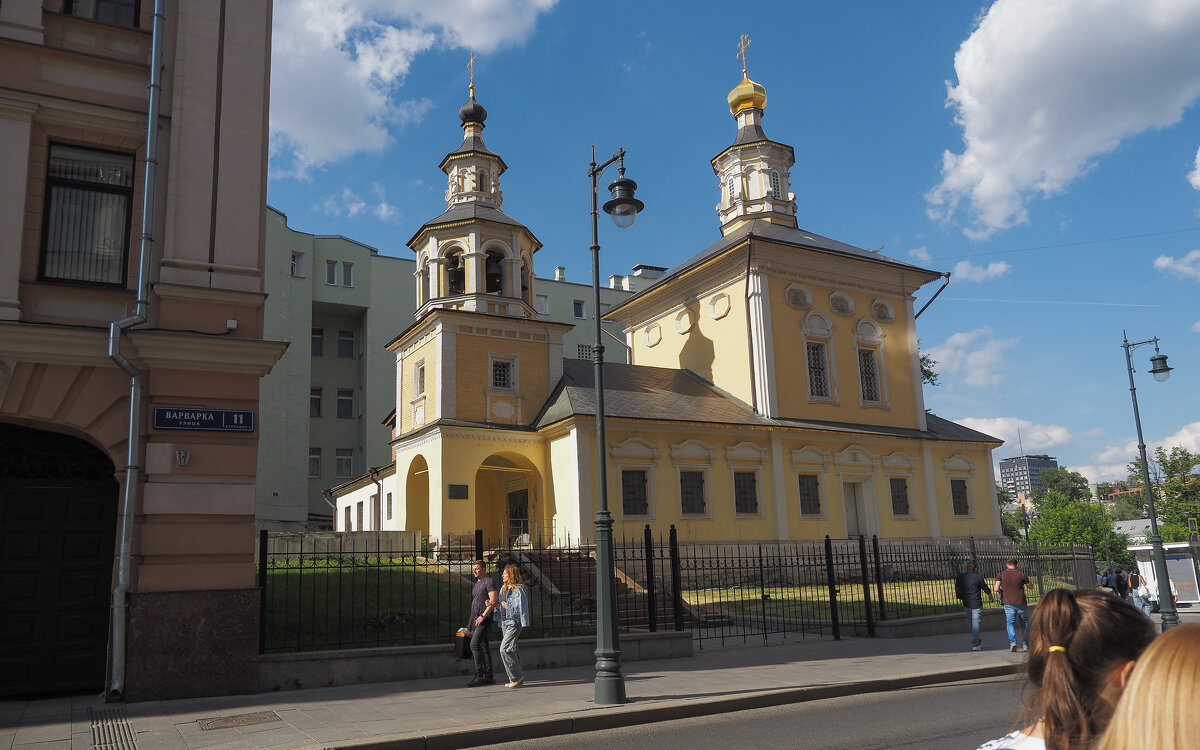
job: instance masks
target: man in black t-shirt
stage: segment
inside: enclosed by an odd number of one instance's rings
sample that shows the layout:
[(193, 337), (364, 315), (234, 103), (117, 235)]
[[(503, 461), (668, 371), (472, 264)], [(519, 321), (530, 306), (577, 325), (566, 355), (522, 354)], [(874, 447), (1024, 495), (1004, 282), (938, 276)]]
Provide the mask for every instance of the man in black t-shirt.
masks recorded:
[(982, 651), (982, 646), (980, 631), (983, 606), (982, 597), (985, 593), (990, 602), (995, 600), (986, 583), (984, 577), (979, 573), (977, 564), (973, 561), (967, 564), (967, 569), (956, 577), (955, 584), (957, 596), (962, 602), (970, 618), (972, 639), (971, 643), (973, 651)]
[(471, 631), (471, 647), (475, 665), (475, 677), (467, 686), (474, 687), (495, 683), (493, 673), (488, 635), (492, 621), (492, 614), (498, 606), (498, 596), (494, 582), (487, 573), (484, 561), (478, 560), (473, 563), (472, 570), (476, 580), (472, 590), (472, 602), (468, 627)]

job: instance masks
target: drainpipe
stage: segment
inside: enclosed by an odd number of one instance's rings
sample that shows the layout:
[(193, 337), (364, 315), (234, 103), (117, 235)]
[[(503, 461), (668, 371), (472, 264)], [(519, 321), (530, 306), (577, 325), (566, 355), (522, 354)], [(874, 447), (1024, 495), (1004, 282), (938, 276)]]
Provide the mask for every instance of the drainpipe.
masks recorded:
[(933, 302), (948, 285), (950, 282), (951, 275), (948, 271), (942, 274), (944, 279), (943, 284), (918, 312), (914, 316), (914, 320), (920, 317), (920, 316)]
[(133, 315), (110, 323), (107, 355), (130, 377), (129, 414), (126, 461), (118, 546), (117, 583), (112, 595), (111, 610), (111, 645), (108, 700), (121, 700), (125, 687), (127, 631), (126, 607), (131, 575), (131, 553), (134, 513), (138, 503), (140, 485), (139, 464), (141, 449), (140, 433), (144, 376), (121, 351), (121, 335), (123, 331), (147, 322), (150, 261), (153, 244), (154, 200), (156, 181), (163, 47), (163, 0), (155, 0), (153, 13), (144, 182), (136, 304)]
[(377, 490), (376, 501), (372, 521), (376, 532), (381, 531), (383, 512), (383, 505), (384, 499), (382, 483), (378, 470), (375, 468), (368, 468), (368, 473), (372, 481), (376, 484)]

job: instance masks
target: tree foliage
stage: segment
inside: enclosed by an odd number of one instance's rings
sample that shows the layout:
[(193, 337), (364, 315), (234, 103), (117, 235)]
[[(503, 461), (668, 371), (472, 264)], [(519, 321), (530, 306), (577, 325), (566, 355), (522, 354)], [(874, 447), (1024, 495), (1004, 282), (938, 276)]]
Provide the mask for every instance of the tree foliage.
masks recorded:
[(1127, 536), (1113, 531), (1109, 519), (1100, 506), (1082, 499), (1073, 499), (1060, 490), (1050, 490), (1041, 496), (1037, 516), (1030, 524), (1030, 536), (1041, 547), (1060, 547), (1074, 545), (1090, 545), (1098, 561), (1104, 561), (1109, 555), (1114, 563), (1131, 564), (1135, 557), (1125, 549), (1130, 544)]
[[(1200, 476), (1193, 472), (1200, 464), (1200, 453), (1194, 453), (1177, 446), (1168, 450), (1160, 446), (1155, 451), (1149, 467), (1161, 532), (1166, 541), (1182, 541), (1187, 539), (1187, 522), (1189, 518), (1200, 518)], [(1138, 455), (1128, 466), (1131, 484), (1144, 485), (1141, 461)], [(1167, 539), (1168, 531), (1177, 538)]]
[(1061, 467), (1042, 469), (1037, 476), (1043, 487), (1034, 492), (1034, 500), (1036, 505), (1048, 492), (1059, 492), (1071, 500), (1085, 500), (1091, 497), (1091, 493), (1088, 480), (1080, 474)]
[(923, 384), (933, 386), (939, 385), (939, 375), (935, 369), (938, 363), (929, 354), (919, 354), (919, 360)]

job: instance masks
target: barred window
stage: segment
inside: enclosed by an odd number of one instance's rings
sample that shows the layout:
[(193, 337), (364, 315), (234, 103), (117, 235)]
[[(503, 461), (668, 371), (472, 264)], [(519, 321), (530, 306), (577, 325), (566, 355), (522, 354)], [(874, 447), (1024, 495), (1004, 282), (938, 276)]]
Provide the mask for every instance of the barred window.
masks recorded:
[(910, 515), (907, 481), (905, 478), (890, 478), (890, 484), (892, 511), (894, 516), (906, 516)]
[(735, 511), (741, 514), (753, 514), (758, 512), (758, 507), (755, 472), (734, 472)]
[(783, 198), (781, 186), (780, 176), (778, 170), (773, 170), (770, 177), (772, 194), (774, 198)]
[(318, 387), (310, 388), (310, 417), (321, 418), (322, 404), (322, 388)]
[(514, 388), (513, 367), (512, 361), (492, 361), (492, 388), (510, 390)]
[(869, 348), (858, 348), (858, 359), (862, 398), (864, 402), (873, 402), (877, 403), (882, 401), (877, 364), (877, 353), (875, 349)]
[(43, 222), (40, 275), (42, 279), (74, 281), (123, 286), (126, 276), (133, 192), (134, 156), (55, 144), (50, 144), (47, 170), (46, 195)]
[(577, 346), (577, 358), (581, 360), (589, 360), (593, 359), (593, 349), (592, 345), (581, 344)]
[(680, 483), (681, 513), (686, 514), (696, 515), (705, 513), (704, 482), (704, 471), (680, 471)]
[(799, 489), (800, 511), (802, 515), (819, 515), (821, 510), (818, 479), (817, 475), (798, 475)]
[(951, 485), (952, 507), (954, 515), (964, 516), (969, 514), (969, 506), (966, 480), (956, 479), (951, 479)]
[(643, 516), (648, 515), (647, 470), (622, 470), (622, 510), (624, 516)]
[(352, 419), (354, 416), (354, 389), (337, 389), (336, 417), (340, 419)]
[(826, 344), (822, 342), (806, 342), (806, 353), (808, 369), (809, 395), (814, 398), (830, 398), (830, 387), (828, 369)]

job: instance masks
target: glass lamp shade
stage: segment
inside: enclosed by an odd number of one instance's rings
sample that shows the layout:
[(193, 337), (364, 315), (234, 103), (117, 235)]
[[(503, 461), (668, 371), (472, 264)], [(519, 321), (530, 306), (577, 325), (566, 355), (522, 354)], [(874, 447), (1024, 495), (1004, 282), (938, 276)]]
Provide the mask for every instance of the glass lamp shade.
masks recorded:
[(644, 204), (633, 196), (638, 184), (632, 180), (624, 177), (620, 177), (608, 186), (613, 199), (604, 204), (603, 208), (612, 218), (614, 224), (619, 228), (627, 228), (633, 225), (636, 218), (636, 214), (644, 208)]
[(1149, 359), (1152, 366), (1150, 371), (1154, 378), (1159, 382), (1165, 382), (1169, 378), (1172, 368), (1167, 365), (1167, 356), (1159, 353)]

